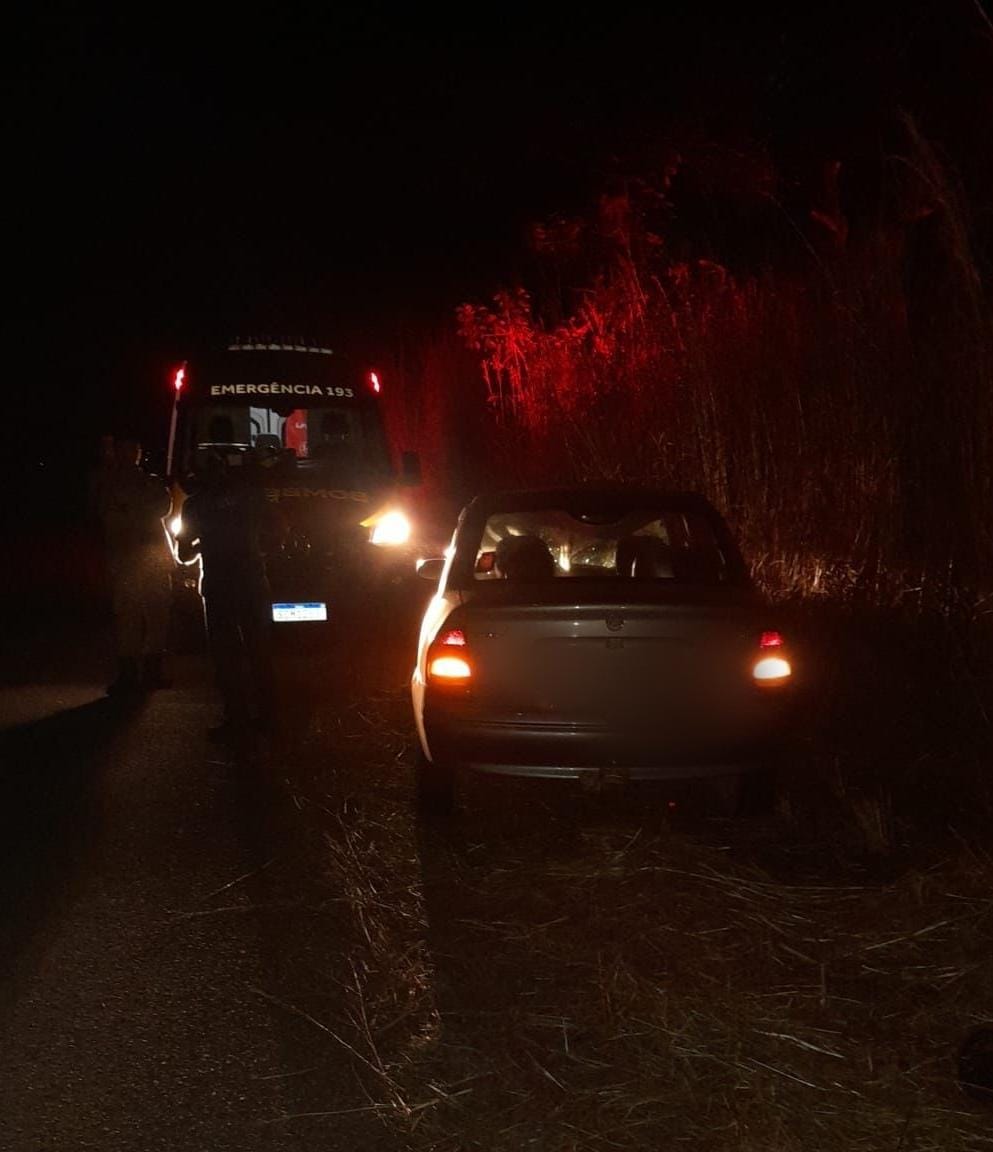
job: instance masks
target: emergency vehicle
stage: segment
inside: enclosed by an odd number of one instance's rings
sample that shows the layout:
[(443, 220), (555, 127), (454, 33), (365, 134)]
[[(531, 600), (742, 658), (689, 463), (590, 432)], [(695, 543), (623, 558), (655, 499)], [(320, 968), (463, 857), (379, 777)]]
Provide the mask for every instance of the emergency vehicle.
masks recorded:
[(175, 496), (168, 529), (175, 541), (183, 531), (182, 504), (219, 454), (228, 468), (243, 468), (245, 478), (261, 487), (266, 505), (281, 525), (280, 545), (266, 560), (272, 595), (271, 616), (278, 631), (323, 629), (344, 623), (384, 582), (413, 571), (417, 544), (414, 507), (421, 474), (417, 454), (404, 452), (395, 460), (386, 433), (382, 409), (382, 381), (375, 370), (356, 371), (327, 347), (253, 340), (233, 343), (219, 353), (189, 361), (176, 370), (167, 464)]

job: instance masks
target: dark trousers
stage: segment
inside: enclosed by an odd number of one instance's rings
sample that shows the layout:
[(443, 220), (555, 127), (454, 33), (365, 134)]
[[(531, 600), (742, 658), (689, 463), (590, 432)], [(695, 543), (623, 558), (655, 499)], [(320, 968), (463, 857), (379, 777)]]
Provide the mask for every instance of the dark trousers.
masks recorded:
[(158, 554), (138, 552), (131, 556), (116, 557), (109, 566), (117, 655), (119, 664), (137, 666), (142, 659), (166, 651), (171, 597), (169, 571)]
[(256, 582), (238, 581), (212, 581), (208, 584), (204, 581), (203, 596), (209, 647), (218, 689), (223, 705), (225, 722), (236, 726), (263, 719), (271, 698), (271, 658), (269, 638), (271, 605), (267, 586)]

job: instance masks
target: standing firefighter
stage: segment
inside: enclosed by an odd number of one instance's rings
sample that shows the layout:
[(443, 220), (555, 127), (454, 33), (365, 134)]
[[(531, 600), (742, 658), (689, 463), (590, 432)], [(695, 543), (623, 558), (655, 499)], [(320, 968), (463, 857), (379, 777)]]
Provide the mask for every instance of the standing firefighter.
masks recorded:
[(264, 497), (250, 476), (251, 462), (246, 460), (244, 466), (233, 470), (220, 452), (212, 451), (196, 491), (187, 499), (183, 507), (183, 529), (178, 541), (180, 560), (190, 561), (199, 553), (202, 565), (201, 591), (203, 599), (210, 652), (223, 709), (222, 722), (209, 731), (210, 738), (246, 746), (263, 721), (270, 684), (269, 619), (271, 608), (264, 553), (268, 525)]
[(170, 508), (170, 497), (165, 485), (139, 468), (141, 452), (137, 441), (124, 439), (115, 442), (113, 466), (103, 468), (92, 499), (103, 530), (115, 631), (117, 675), (107, 691), (114, 696), (163, 686), (163, 661), (166, 647), (170, 601), (170, 558), (162, 521)]

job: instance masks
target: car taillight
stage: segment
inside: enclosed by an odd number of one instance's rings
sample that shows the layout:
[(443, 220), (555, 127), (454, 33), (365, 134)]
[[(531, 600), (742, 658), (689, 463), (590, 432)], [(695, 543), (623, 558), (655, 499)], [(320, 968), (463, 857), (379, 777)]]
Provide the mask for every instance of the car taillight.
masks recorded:
[(432, 645), (428, 657), (427, 668), (429, 678), (450, 684), (465, 683), (472, 678), (472, 668), (465, 651), (467, 644), (464, 632), (460, 629), (450, 629), (441, 633)]
[(786, 683), (792, 675), (792, 667), (784, 652), (784, 637), (777, 631), (763, 631), (759, 639), (760, 657), (753, 663), (752, 676), (755, 683), (763, 687), (774, 687)]
[(431, 678), (452, 682), (466, 682), (471, 678), (472, 672), (468, 661), (460, 657), (454, 656), (436, 656), (430, 660), (428, 670)]

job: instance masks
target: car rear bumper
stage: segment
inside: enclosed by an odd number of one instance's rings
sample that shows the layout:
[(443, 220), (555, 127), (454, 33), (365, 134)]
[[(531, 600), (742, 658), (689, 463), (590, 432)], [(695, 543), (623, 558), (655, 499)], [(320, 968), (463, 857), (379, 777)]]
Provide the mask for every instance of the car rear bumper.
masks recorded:
[(760, 767), (776, 740), (776, 724), (773, 715), (762, 717), (746, 729), (720, 737), (711, 732), (696, 739), (673, 740), (660, 730), (636, 732), (603, 726), (494, 722), (455, 716), (427, 708), (425, 713), (424, 733), (429, 757), (466, 769), (502, 775), (571, 779), (597, 775), (639, 780), (691, 779), (744, 773)]
[(654, 763), (629, 765), (615, 764), (554, 765), (550, 764), (517, 764), (481, 762), (456, 762), (457, 769), (485, 774), (525, 778), (573, 780), (597, 778), (604, 780), (639, 781), (689, 780), (740, 775), (757, 770), (760, 760), (754, 759), (732, 759), (727, 761)]

